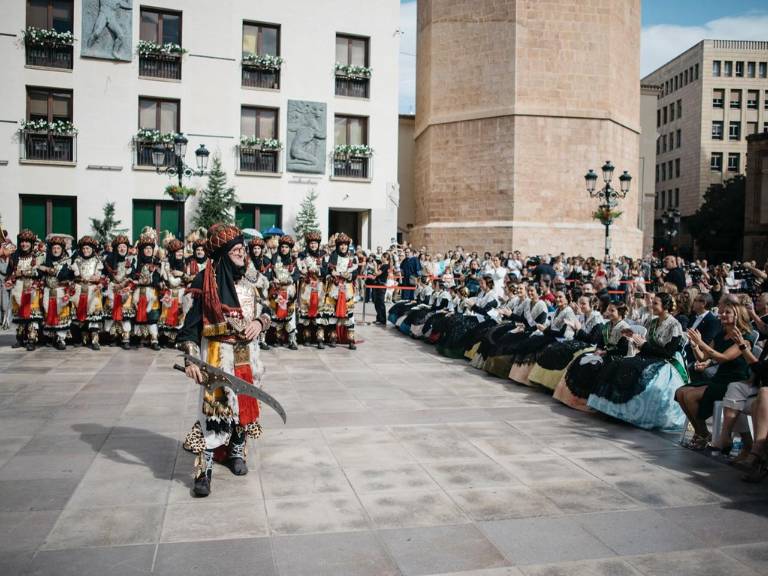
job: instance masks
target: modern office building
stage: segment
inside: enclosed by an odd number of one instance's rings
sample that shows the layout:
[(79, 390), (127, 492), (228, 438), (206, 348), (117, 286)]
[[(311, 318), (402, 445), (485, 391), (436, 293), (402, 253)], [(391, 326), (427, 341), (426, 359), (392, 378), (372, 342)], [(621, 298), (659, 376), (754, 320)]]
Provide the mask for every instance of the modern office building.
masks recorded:
[(765, 132), (747, 137), (747, 147), (748, 153), (746, 171), (745, 216), (743, 254), (743, 260), (756, 260), (760, 267), (768, 260), (768, 131)]
[[(0, 211), (4, 225), (12, 234), (26, 226), (43, 236), (52, 232), (80, 235), (90, 232), (90, 217), (100, 217), (104, 203), (114, 201), (118, 217), (134, 237), (145, 224), (177, 234), (190, 227), (196, 198), (183, 203), (164, 192), (177, 179), (156, 171), (153, 155), (164, 169), (174, 164), (173, 137), (182, 132), (187, 140), (186, 163), (196, 169), (196, 151), (202, 146), (220, 159), (241, 203), (236, 220), (244, 227), (265, 228), (275, 224), (290, 231), (303, 197), (314, 190), (323, 234), (345, 231), (364, 247), (388, 244), (397, 231), (397, 194), (399, 0), (327, 0), (321, 7), (309, 0), (252, 3), (241, 0), (222, 0), (212, 3), (157, 0), (146, 5), (134, 0), (10, 0), (0, 3)], [(205, 187), (206, 177), (185, 178), (185, 186)], [(157, 140), (166, 142), (165, 150), (157, 149)]]
[(655, 171), (657, 238), (664, 237), (658, 229), (661, 214), (666, 211), (678, 209), (682, 217), (679, 245), (683, 253), (691, 254), (694, 250), (693, 241), (686, 229), (686, 219), (699, 208), (710, 185), (721, 183), (736, 174), (744, 174), (747, 160), (747, 136), (768, 130), (768, 41), (703, 40), (645, 77), (641, 82), (662, 87), (653, 124), (643, 126), (644, 130), (657, 130), (657, 160)]

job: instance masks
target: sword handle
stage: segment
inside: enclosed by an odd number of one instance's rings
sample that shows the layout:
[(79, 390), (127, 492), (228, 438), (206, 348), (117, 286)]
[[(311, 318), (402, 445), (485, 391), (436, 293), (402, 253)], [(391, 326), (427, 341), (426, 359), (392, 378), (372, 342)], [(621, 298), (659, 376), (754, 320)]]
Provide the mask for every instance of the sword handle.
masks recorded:
[(181, 372), (186, 372), (186, 368), (182, 365), (178, 364), (174, 364), (173, 368)]

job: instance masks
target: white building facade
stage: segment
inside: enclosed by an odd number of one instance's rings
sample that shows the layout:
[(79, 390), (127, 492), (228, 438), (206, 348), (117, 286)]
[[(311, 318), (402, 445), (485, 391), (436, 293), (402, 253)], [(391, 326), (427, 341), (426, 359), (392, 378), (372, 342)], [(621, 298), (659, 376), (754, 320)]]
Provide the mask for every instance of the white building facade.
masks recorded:
[[(167, 135), (183, 133), (188, 140), (185, 161), (195, 167), (195, 151), (203, 143), (212, 156), (218, 155), (241, 204), (236, 217), (241, 226), (262, 229), (275, 225), (291, 232), (302, 200), (310, 191), (317, 194), (316, 206), (323, 235), (345, 231), (363, 248), (387, 245), (396, 234), (399, 187), (397, 183), (399, 0), (292, 0), (288, 2), (257, 2), (226, 0), (210, 3), (157, 0), (146, 6), (135, 0), (82, 1), (7, 0), (0, 4), (0, 206), (3, 227), (12, 234), (28, 226), (41, 236), (53, 232), (79, 236), (91, 232), (91, 217), (101, 218), (105, 202), (115, 202), (116, 216), (134, 239), (145, 224), (178, 234), (191, 229), (196, 197), (183, 204), (164, 192), (177, 178), (157, 174), (152, 162), (153, 142), (137, 138), (140, 128)], [(71, 49), (60, 35), (56, 46), (21, 34), (30, 27), (72, 31), (75, 39)], [(78, 134), (49, 132), (38, 124), (22, 129), (21, 121), (71, 122)], [(178, 44), (186, 53), (157, 55), (151, 45)], [(205, 187), (207, 178), (194, 176), (184, 184), (199, 189)], [(334, 154), (336, 145), (356, 145), (351, 154)], [(271, 151), (267, 140), (279, 140), (282, 150)], [(265, 55), (283, 59), (277, 71)], [(137, 49), (141, 40), (150, 50), (140, 57)], [(289, 108), (299, 110), (297, 118), (288, 118)], [(314, 166), (305, 156), (315, 154)], [(252, 139), (241, 147), (241, 137)]]

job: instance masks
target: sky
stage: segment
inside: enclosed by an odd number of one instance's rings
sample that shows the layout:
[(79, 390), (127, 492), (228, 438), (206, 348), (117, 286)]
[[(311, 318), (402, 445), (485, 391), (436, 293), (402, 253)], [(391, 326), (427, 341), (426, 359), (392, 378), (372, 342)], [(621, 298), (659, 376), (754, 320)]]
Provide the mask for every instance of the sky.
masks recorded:
[[(768, 40), (768, 0), (642, 0), (641, 65), (641, 77), (646, 75), (703, 39)], [(401, 0), (401, 14), (400, 21), (401, 39), (399, 63), (400, 67), (400, 92), (399, 107), (401, 113), (415, 113), (416, 25), (416, 0)]]

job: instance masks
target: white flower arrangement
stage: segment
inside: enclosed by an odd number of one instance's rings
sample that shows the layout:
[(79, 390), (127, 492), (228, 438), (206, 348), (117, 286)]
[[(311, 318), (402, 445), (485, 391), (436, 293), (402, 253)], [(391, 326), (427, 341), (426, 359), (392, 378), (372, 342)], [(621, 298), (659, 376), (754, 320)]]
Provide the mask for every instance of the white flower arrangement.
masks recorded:
[(67, 136), (73, 136), (79, 132), (70, 121), (60, 120), (55, 120), (51, 122), (40, 119), (30, 121), (24, 120), (20, 120), (20, 131), (48, 133), (56, 135)]
[(137, 53), (141, 56), (181, 56), (188, 51), (178, 44), (172, 43), (159, 44), (151, 41), (139, 40), (137, 44)]
[(281, 66), (284, 61), (283, 57), (267, 54), (260, 55), (255, 53), (244, 52), (242, 58), (243, 65), (249, 66), (265, 70), (273, 70), (275, 71), (280, 70)]
[(161, 143), (166, 144), (173, 143), (176, 137), (183, 134), (172, 132), (164, 133), (154, 129), (139, 129), (135, 135), (135, 139), (142, 142), (157, 143)]
[(33, 27), (30, 26), (22, 31), (22, 37), (25, 43), (32, 46), (72, 46), (74, 42), (74, 37), (71, 31), (59, 32), (53, 29), (48, 29)]
[(334, 156), (339, 158), (358, 157), (368, 157), (372, 156), (374, 152), (373, 148), (367, 145), (351, 145), (346, 144), (342, 145), (336, 145), (334, 149)]
[(240, 145), (245, 148), (252, 148), (267, 151), (277, 151), (282, 150), (283, 144), (277, 139), (270, 139), (266, 138), (264, 139), (253, 136), (241, 136), (240, 141)]
[(337, 63), (335, 65), (335, 73), (337, 76), (355, 79), (370, 78), (372, 73), (372, 67), (360, 66)]

